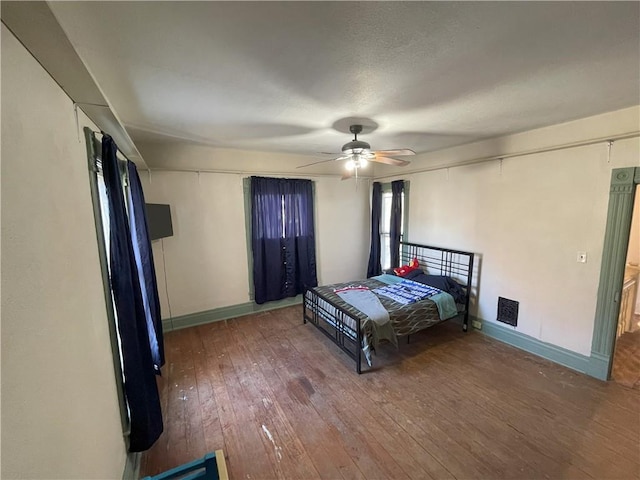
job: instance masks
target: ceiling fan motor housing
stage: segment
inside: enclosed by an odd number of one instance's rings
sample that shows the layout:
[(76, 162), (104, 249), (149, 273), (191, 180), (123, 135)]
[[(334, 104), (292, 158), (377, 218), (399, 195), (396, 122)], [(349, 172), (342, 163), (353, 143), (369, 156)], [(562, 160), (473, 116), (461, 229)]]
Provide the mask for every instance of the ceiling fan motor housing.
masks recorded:
[(370, 150), (370, 144), (366, 142), (357, 140), (352, 141), (347, 143), (342, 147), (342, 152), (346, 154), (361, 153), (368, 153)]

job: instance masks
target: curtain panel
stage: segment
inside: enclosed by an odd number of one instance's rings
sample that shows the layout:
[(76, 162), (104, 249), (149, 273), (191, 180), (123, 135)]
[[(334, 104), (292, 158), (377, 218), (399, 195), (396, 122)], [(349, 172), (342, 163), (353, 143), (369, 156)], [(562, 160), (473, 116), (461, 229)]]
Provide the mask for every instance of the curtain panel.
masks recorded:
[(165, 364), (164, 346), (160, 306), (156, 275), (150, 238), (146, 215), (144, 195), (136, 166), (133, 162), (127, 160), (127, 167), (129, 182), (129, 220), (139, 280), (142, 294), (150, 346), (155, 372), (160, 375), (160, 369)]
[(251, 177), (251, 210), (253, 273), (255, 301), (259, 304), (294, 296), (303, 292), (307, 288), (317, 286), (313, 200), (313, 186), (310, 180)]
[[(117, 147), (111, 137), (105, 134), (102, 140), (102, 166), (109, 207), (111, 285), (117, 317), (117, 322), (121, 345), (125, 395), (129, 409), (130, 423), (129, 448), (131, 452), (144, 451), (151, 447), (163, 431), (162, 414), (156, 380), (154, 364), (141, 285), (127, 212), (119, 165), (116, 155)], [(137, 204), (131, 209), (143, 218)]]
[(382, 274), (381, 261), (381, 243), (380, 228), (382, 209), (382, 185), (378, 182), (373, 182), (372, 199), (371, 224), (371, 238), (370, 253), (367, 270), (367, 278), (368, 278)]
[(402, 231), (402, 194), (404, 190), (404, 180), (398, 180), (391, 183), (392, 193), (390, 228), (390, 254), (391, 268), (399, 267), (400, 257), (400, 239)]

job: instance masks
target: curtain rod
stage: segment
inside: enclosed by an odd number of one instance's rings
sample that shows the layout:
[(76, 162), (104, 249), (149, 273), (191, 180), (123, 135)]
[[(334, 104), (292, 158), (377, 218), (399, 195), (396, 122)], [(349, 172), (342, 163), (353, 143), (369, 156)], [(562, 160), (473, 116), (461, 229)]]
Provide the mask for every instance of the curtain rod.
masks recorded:
[(548, 147), (512, 153), (479, 158), (450, 164), (440, 165), (380, 176), (374, 176), (374, 180), (378, 180), (407, 175), (452, 168), (479, 164), (492, 161), (503, 160), (509, 158), (519, 157), (568, 149), (604, 143), (612, 144), (616, 141), (640, 137), (640, 131), (635, 131), (622, 134), (594, 139), (575, 142)]
[[(119, 153), (128, 161), (129, 161), (135, 164), (135, 162), (132, 162), (125, 153), (120, 150), (120, 149), (116, 144), (117, 152)], [(91, 130), (93, 136), (95, 137), (97, 134), (102, 135), (109, 135), (104, 133), (105, 132)], [(96, 154), (96, 158), (97, 160), (97, 156)], [(96, 140), (98, 140), (97, 137)]]

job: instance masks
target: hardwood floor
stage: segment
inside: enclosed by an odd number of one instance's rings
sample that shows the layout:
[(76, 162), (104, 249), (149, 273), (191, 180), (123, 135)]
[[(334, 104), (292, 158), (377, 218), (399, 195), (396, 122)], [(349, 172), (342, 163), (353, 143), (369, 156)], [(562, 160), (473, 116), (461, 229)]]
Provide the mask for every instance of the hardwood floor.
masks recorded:
[(601, 382), (472, 332), (463, 334), (459, 325), (446, 322), (411, 337), (411, 344), (401, 343), (399, 350), (386, 344), (375, 358), (376, 370), (357, 376), (353, 362), (312, 325), (302, 323), (301, 306), (278, 310), (168, 333), (165, 338), (167, 363), (159, 380), (166, 429), (157, 443), (142, 458), (142, 474), (155, 474), (223, 447), (231, 479), (287, 478), (450, 479), (521, 479), (525, 478), (640, 479), (640, 392), (611, 382)]
[[(632, 388), (640, 389), (640, 330), (632, 333), (630, 332), (623, 333), (616, 341), (612, 373), (612, 378), (617, 382), (624, 386)], [(635, 315), (634, 322), (640, 321), (640, 315)]]

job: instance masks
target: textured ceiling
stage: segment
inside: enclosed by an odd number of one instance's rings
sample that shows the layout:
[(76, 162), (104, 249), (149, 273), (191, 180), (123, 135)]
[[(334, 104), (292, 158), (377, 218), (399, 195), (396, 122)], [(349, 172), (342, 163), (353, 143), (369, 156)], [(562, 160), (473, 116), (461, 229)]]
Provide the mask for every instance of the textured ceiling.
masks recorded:
[(407, 148), (423, 152), (575, 119), (640, 104), (640, 3), (636, 2), (508, 2), (52, 2), (51, 9), (135, 141), (174, 142), (191, 141), (220, 147), (308, 154), (337, 150), (352, 137), (347, 132), (350, 118), (359, 118), (367, 127), (362, 138), (376, 149)]

